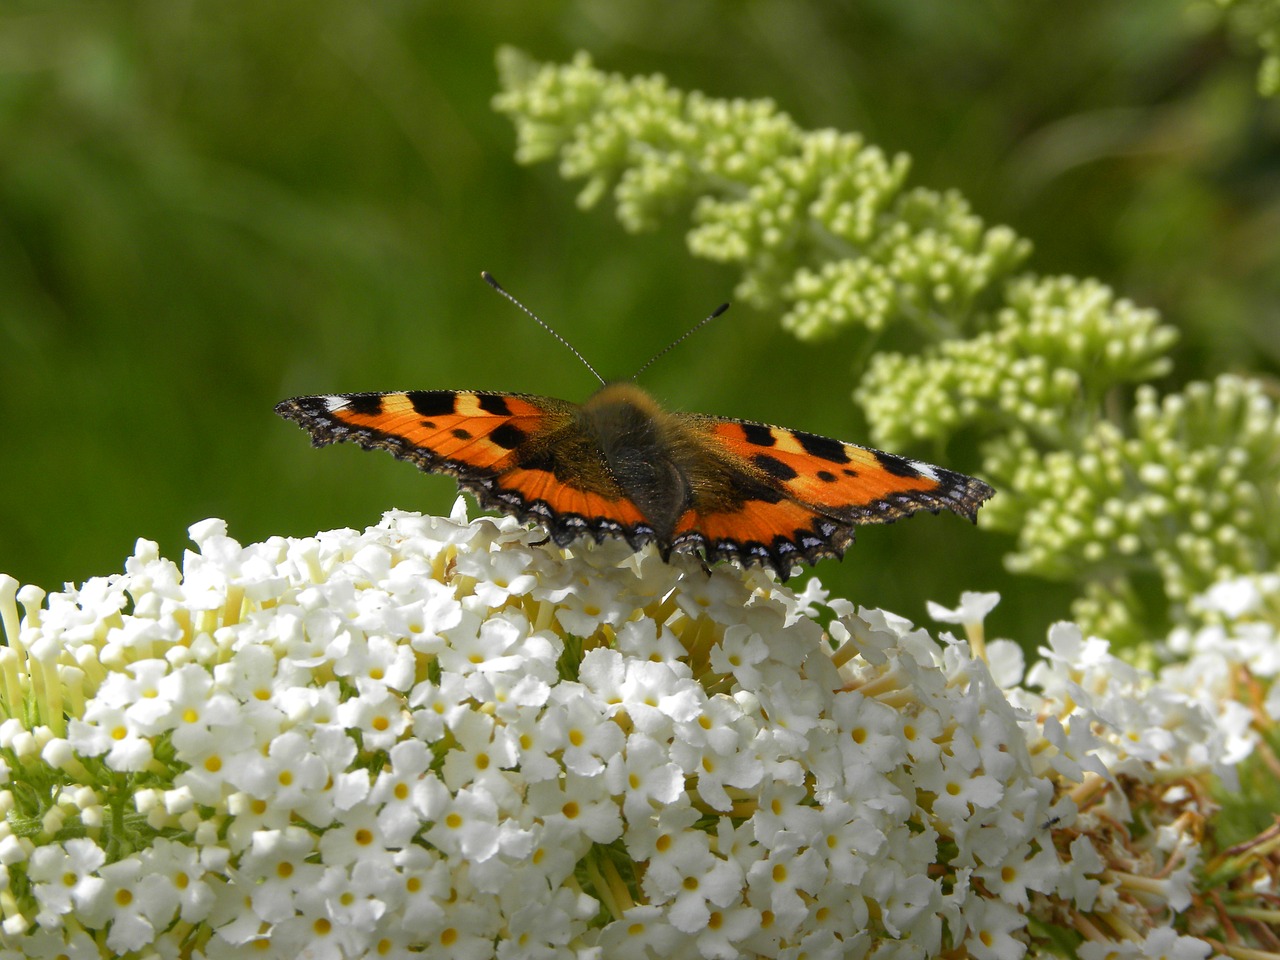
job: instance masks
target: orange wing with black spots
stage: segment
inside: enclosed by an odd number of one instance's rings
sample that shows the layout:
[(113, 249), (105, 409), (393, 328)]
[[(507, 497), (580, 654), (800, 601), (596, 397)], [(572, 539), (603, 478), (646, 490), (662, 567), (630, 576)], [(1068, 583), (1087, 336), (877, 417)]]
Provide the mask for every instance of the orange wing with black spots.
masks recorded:
[(727, 418), (677, 415), (716, 461), (717, 483), (699, 485), (713, 492), (692, 502), (673, 533), (675, 549), (699, 549), (713, 556), (763, 563), (782, 571), (797, 561), (812, 562), (827, 556), (839, 557), (854, 539), (854, 526), (870, 523), (887, 523), (922, 510), (936, 513), (945, 509), (974, 521), (979, 506), (994, 494), (994, 489), (979, 479), (919, 461), (791, 429)]
[(554, 399), (506, 393), (463, 391), (410, 391), (393, 393), (364, 393), (293, 398), (277, 405), (276, 413), (307, 428), (316, 447), (339, 441), (353, 441), (368, 449), (383, 449), (425, 471), (454, 477), (482, 506), (541, 523), (558, 543), (566, 544), (584, 533), (598, 540), (615, 535), (627, 536), (637, 547), (653, 537), (643, 518), (621, 489), (606, 474), (572, 465), (591, 455), (575, 422), (579, 405)]
[(316, 446), (349, 439), (367, 448), (384, 449), (428, 472), (451, 475), (484, 506), (541, 524), (558, 544), (567, 545), (579, 537), (623, 537), (634, 549), (653, 541), (665, 559), (673, 552), (696, 552), (707, 559), (766, 565), (786, 579), (795, 564), (843, 554), (857, 524), (892, 521), (920, 510), (949, 510), (971, 519), (994, 491), (980, 480), (925, 463), (789, 429), (737, 420), (666, 412), (647, 394), (632, 384), (610, 384), (582, 404), (518, 394), (459, 391), (421, 391), (304, 397), (281, 402), (275, 411), (308, 429)]

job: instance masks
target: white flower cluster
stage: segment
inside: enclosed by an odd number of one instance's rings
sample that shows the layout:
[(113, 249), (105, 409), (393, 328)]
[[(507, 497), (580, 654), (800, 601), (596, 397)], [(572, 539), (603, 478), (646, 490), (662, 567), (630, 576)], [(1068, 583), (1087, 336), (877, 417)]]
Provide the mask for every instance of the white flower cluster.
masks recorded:
[(1252, 752), (1257, 743), (1253, 710), (1238, 698), (1242, 672), (1266, 685), (1266, 693), (1256, 706), (1269, 722), (1280, 723), (1280, 644), (1280, 572), (1224, 579), (1191, 601), (1191, 612), (1202, 624), (1196, 628), (1178, 627), (1170, 634), (1166, 648), (1160, 651), (1171, 664), (1161, 671), (1162, 682), (1189, 697), (1217, 718), (1217, 722), (1228, 738), (1228, 751), (1224, 758), (1229, 763), (1237, 762)]
[[(1173, 789), (1169, 780), (1222, 758), (1221, 731), (1195, 703), (1156, 690), (1093, 641), (1058, 627), (1048, 661), (1033, 673), (1046, 694), (1005, 693), (1022, 671), (1006, 640), (991, 644), (996, 673), (948, 634), (940, 642), (896, 616), (830, 601), (814, 581), (799, 595), (760, 572), (662, 560), (614, 542), (564, 553), (508, 519), (471, 521), (459, 510), (449, 519), (390, 512), (377, 527), (240, 546), (217, 520), (197, 524), (181, 569), (142, 540), (123, 573), (48, 596), (0, 576), (0, 615), (10, 644), (0, 651), (0, 811), (0, 959), (122, 956), (332, 958), (781, 958), (932, 957), (954, 949), (976, 958), (1018, 958), (1028, 950), (1031, 919), (1073, 926), (1096, 954), (1204, 958), (1208, 944), (1173, 932), (1172, 915), (1186, 905), (1197, 854), (1197, 793)], [(1080, 826), (1092, 815), (1120, 828), (1132, 819), (1118, 777), (1163, 787), (1144, 807), (1145, 842), (1116, 828), (1102, 846)], [(995, 602), (982, 596), (946, 617), (973, 627)]]

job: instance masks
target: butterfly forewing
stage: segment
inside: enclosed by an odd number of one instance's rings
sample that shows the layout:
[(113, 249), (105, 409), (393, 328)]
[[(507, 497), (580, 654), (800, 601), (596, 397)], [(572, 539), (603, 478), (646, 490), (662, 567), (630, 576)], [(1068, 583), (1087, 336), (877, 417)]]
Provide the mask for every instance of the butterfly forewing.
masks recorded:
[(279, 403), (275, 412), (306, 427), (317, 445), (352, 439), (366, 448), (383, 448), (429, 472), (440, 472), (467, 480), (494, 477), (514, 465), (514, 452), (531, 437), (572, 421), (573, 403), (509, 394), (453, 391), (411, 391), (388, 393), (364, 393), (296, 398)]

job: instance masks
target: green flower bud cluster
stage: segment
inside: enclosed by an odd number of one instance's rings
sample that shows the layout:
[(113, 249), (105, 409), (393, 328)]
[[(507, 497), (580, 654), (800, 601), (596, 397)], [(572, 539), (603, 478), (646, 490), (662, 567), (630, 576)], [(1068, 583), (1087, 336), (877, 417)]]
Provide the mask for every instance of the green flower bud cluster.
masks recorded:
[(1138, 604), (1128, 582), (1134, 573), (1155, 572), (1176, 612), (1194, 594), (1229, 576), (1274, 568), (1280, 556), (1280, 526), (1274, 522), (1280, 508), (1280, 413), (1258, 382), (1228, 375), (1161, 397), (1151, 386), (1140, 386), (1127, 429), (1106, 420), (1096, 420), (1077, 449), (1043, 450), (1028, 440), (1028, 433), (1014, 431), (985, 448), (991, 474), (1007, 477), (1011, 496), (993, 507), (990, 524), (1018, 534), (1017, 548), (1005, 559), (1010, 569), (1058, 579), (1076, 579), (1090, 586), (1072, 613), (1114, 637), (1137, 634), (1134, 614)]
[(1115, 297), (1111, 289), (1091, 279), (1020, 277), (1005, 286), (1006, 305), (993, 316), (990, 328), (969, 339), (940, 340), (913, 356), (885, 352), (873, 356), (855, 394), (870, 421), (873, 442), (894, 450), (925, 440), (943, 441), (959, 427), (974, 423), (999, 430), (1019, 429), (1049, 447), (1074, 446), (1089, 428), (1101, 401), (1113, 387), (1165, 374), (1169, 367), (1167, 352), (1176, 339), (1176, 331), (1160, 323), (1156, 312)]
[(691, 206), (690, 248), (697, 256), (742, 267), (737, 296), (761, 307), (782, 307), (784, 326), (803, 339), (821, 339), (855, 322), (875, 331), (901, 319), (931, 331), (952, 332), (971, 314), (974, 301), (1017, 268), (1030, 252), (1030, 244), (1005, 227), (987, 227), (957, 194), (905, 188), (910, 161), (903, 155), (890, 158), (857, 135), (830, 130), (804, 131), (770, 101), (718, 100), (671, 89), (660, 76), (632, 79), (597, 71), (583, 54), (566, 66), (537, 64), (509, 48), (498, 57), (504, 91), (495, 98), (495, 108), (513, 118), (518, 136), (517, 160), (528, 164), (558, 157), (562, 176), (585, 182), (578, 204), (590, 207), (612, 192), (620, 222), (631, 232), (649, 229), (681, 208)]

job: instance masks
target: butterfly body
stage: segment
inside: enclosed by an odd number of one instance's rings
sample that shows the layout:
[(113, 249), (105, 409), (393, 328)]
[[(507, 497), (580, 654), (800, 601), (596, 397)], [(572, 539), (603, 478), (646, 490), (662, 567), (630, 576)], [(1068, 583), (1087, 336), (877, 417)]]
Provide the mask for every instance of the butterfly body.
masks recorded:
[(709, 559), (770, 566), (785, 579), (795, 564), (843, 554), (858, 524), (891, 521), (918, 511), (948, 509), (971, 519), (994, 491), (980, 480), (917, 461), (781, 427), (713, 416), (668, 411), (633, 383), (606, 384), (583, 404), (528, 395), (465, 391), (411, 391), (293, 398), (276, 406), (277, 413), (306, 427), (316, 445), (347, 440), (386, 450), (428, 472), (451, 475), (483, 505), (539, 524), (562, 547), (581, 537), (622, 537), (635, 549), (654, 542), (665, 559), (673, 552), (697, 552)]

